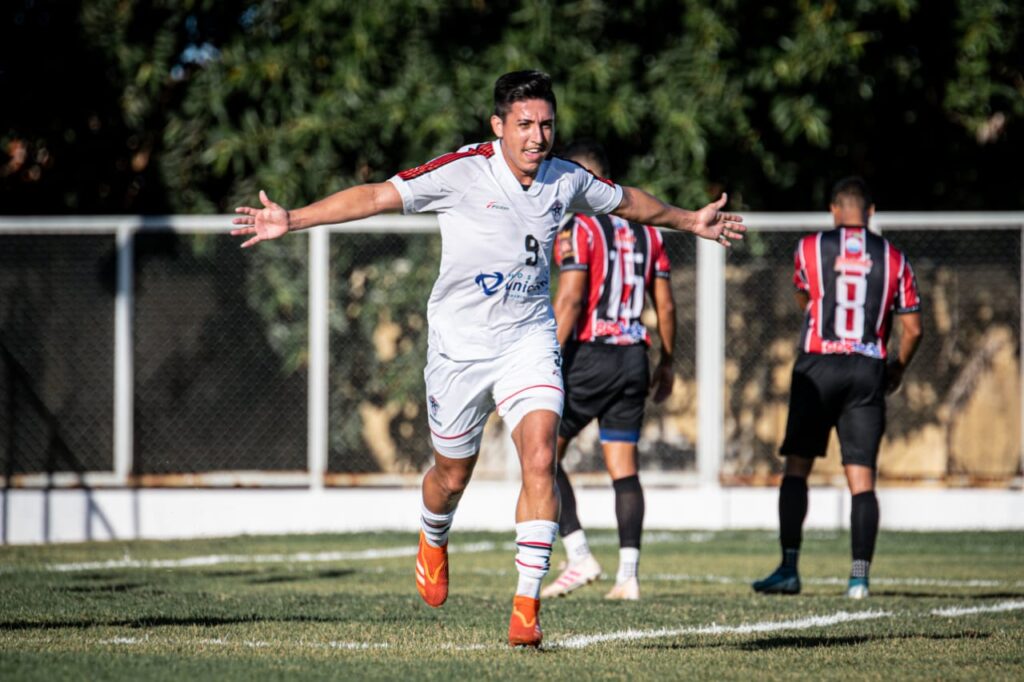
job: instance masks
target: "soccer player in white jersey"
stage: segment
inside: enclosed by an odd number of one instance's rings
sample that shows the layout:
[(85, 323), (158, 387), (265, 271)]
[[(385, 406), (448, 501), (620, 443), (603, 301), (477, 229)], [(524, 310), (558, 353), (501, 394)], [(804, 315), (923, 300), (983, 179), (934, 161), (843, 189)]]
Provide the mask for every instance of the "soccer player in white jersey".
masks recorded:
[(509, 628), (510, 645), (540, 646), (539, 591), (550, 562), (559, 510), (555, 478), (555, 441), (563, 400), (559, 347), (549, 295), (549, 260), (556, 231), (566, 211), (588, 214), (612, 213), (632, 221), (683, 230), (727, 246), (746, 231), (739, 216), (721, 212), (726, 196), (693, 212), (670, 205), (638, 189), (616, 185), (572, 163), (548, 156), (554, 142), (556, 101), (548, 75), (535, 71), (519, 71), (500, 76), (494, 88), (493, 141), (467, 147), (396, 175), (385, 182), (354, 186), (297, 210), (286, 210), (260, 192), (262, 208), (239, 207), (232, 235), (248, 237), (243, 248), (315, 225), (340, 223), (392, 211), (437, 213), (442, 237), (441, 269), (428, 303), (428, 357), (425, 372), (428, 412), (435, 462), (423, 478), (420, 540), (416, 566), (417, 589), (430, 606), (441, 607), (448, 595), (447, 535), (457, 506), (477, 461), (485, 420), (494, 409), (504, 419), (520, 458), (522, 483), (515, 513), (518, 581)]

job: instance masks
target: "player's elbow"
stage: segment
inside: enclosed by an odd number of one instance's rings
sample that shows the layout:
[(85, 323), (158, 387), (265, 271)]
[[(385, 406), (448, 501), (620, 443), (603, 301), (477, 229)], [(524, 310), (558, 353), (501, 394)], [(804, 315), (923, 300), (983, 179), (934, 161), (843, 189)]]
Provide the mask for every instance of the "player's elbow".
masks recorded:
[(918, 312), (913, 314), (905, 315), (901, 317), (901, 333), (908, 341), (919, 342), (923, 337), (924, 333), (921, 318)]

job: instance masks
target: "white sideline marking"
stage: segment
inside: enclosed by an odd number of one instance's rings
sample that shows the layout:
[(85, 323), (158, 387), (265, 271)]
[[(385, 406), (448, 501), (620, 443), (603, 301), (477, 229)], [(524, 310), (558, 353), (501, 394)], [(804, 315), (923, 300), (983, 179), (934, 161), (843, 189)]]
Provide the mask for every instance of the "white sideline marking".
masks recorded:
[[(761, 633), (829, 627), (841, 623), (893, 618), (898, 616), (915, 617), (913, 612), (897, 613), (873, 610), (860, 612), (839, 612), (784, 621), (762, 621), (731, 626), (714, 624), (703, 626), (641, 630), (628, 629), (614, 632), (572, 636), (550, 642), (545, 648), (556, 649), (581, 649), (605, 643), (635, 641), (692, 635), (720, 635)], [(994, 605), (970, 607), (951, 607), (931, 610), (928, 615), (952, 618), (985, 613), (994, 613), (1024, 610), (1024, 601), (1006, 601)], [(299, 642), (292, 645), (302, 648), (326, 648), (355, 651), (389, 649), (390, 645), (384, 642), (360, 642), (330, 641), (325, 643)], [(439, 647), (444, 650), (461, 651), (498, 650), (508, 647), (478, 643), (474, 644), (444, 643)], [(137, 645), (151, 640), (148, 634), (143, 637), (117, 637), (101, 640), (101, 644)], [(239, 643), (250, 648), (288, 647), (290, 643), (244, 640)], [(199, 640), (200, 644), (228, 645), (230, 641), (221, 638)]]
[[(128, 556), (123, 558), (103, 561), (56, 564), (46, 566), (47, 570), (58, 572), (132, 568), (176, 568), (209, 566), (233, 563), (300, 563), (372, 560), (416, 556), (417, 546), (368, 549), (359, 551), (249, 555), (214, 555), (187, 557), (176, 559), (134, 559)], [(685, 541), (692, 542), (706, 542), (714, 537), (713, 533), (707, 532), (677, 533), (665, 532), (644, 534), (644, 541), (650, 544)], [(514, 543), (479, 542), (450, 546), (450, 553), (477, 553), (495, 550), (499, 548), (511, 550), (517, 549)], [(613, 535), (596, 537), (588, 544), (595, 545), (617, 545), (618, 539)], [(12, 570), (8, 568), (0, 571), (5, 572)]]
[(939, 609), (935, 609), (930, 612), (932, 615), (946, 617), (956, 617), (984, 613), (992, 613), (1005, 612), (1024, 609), (1024, 601), (1008, 601), (988, 606), (966, 607), (950, 607)]
[(341, 642), (333, 641), (327, 643), (327, 647), (335, 649), (354, 650), (381, 649), (385, 649), (390, 646), (386, 643), (349, 642)]
[[(411, 546), (344, 552), (340, 551), (315, 553), (303, 552), (290, 554), (238, 555), (215, 555), (186, 557), (178, 559), (133, 559), (129, 557), (107, 561), (54, 564), (46, 567), (49, 571), (60, 572), (129, 568), (172, 568), (209, 566), (232, 563), (299, 563), (370, 560), (416, 556), (417, 546)], [(481, 542), (462, 545), (454, 545), (449, 549), (453, 553), (476, 553), (494, 550), (498, 546), (492, 542)]]
[[(1020, 587), (1024, 586), (1024, 581), (1017, 581), (1012, 583), (1008, 581), (989, 579), (974, 579), (960, 580), (921, 578), (871, 578), (871, 585), (952, 587), (988, 587), (1011, 586)], [(750, 584), (755, 578), (741, 578), (725, 576), (680, 574), (661, 574), (641, 575), (641, 579), (657, 581), (668, 581), (713, 583), (722, 584)], [(801, 581), (805, 584), (826, 585), (847, 585), (847, 578), (807, 578), (802, 577)]]
[(788, 621), (751, 623), (734, 626), (723, 626), (714, 624), (707, 626), (679, 628), (662, 628), (654, 630), (626, 630), (609, 633), (589, 635), (581, 635), (558, 640), (552, 644), (552, 648), (582, 649), (595, 644), (613, 641), (631, 641), (687, 635), (709, 634), (713, 635), (763, 633), (784, 630), (798, 630), (825, 627), (841, 623), (892, 617), (893, 613), (884, 611), (869, 611), (853, 613), (843, 611), (823, 616), (814, 616)]

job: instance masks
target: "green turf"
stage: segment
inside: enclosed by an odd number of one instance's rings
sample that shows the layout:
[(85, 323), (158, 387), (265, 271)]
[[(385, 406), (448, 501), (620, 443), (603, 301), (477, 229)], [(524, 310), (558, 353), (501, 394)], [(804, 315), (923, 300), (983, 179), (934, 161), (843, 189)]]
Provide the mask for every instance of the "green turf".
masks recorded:
[[(604, 602), (607, 578), (564, 599), (546, 601), (542, 613), (546, 647), (540, 652), (509, 649), (504, 643), (515, 576), (509, 534), (455, 533), (452, 538), (452, 592), (445, 607), (433, 610), (421, 603), (413, 585), (413, 557), (367, 558), (366, 551), (411, 549), (416, 535), (396, 533), (241, 538), (170, 542), (123, 542), (0, 549), (0, 679), (423, 679), (769, 679), (773, 678), (944, 679), (1020, 679), (1024, 664), (1024, 533), (882, 533), (872, 573), (872, 597), (863, 603), (848, 600), (842, 595), (848, 566), (848, 534), (808, 532), (801, 564), (805, 592), (793, 598), (753, 595), (748, 583), (773, 569), (778, 556), (773, 532), (647, 533), (642, 560), (642, 600), (638, 603)], [(97, 565), (83, 570), (55, 570), (68, 564), (166, 560), (235, 555), (231, 561), (201, 567)], [(615, 572), (615, 535), (605, 531), (590, 534), (594, 550), (607, 572)], [(806, 619), (844, 613), (870, 616), (864, 620), (814, 625)], [(345, 552), (347, 558), (324, 561), (318, 556), (322, 552)], [(761, 630), (737, 632), (735, 628), (760, 624)], [(978, 613), (935, 611), (984, 608)]]

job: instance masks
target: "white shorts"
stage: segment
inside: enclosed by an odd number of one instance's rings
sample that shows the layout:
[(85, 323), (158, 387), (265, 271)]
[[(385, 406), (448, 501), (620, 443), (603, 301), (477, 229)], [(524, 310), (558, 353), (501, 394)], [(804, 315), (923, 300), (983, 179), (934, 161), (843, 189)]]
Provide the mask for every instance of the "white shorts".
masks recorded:
[(564, 394), (561, 366), (561, 354), (554, 333), (545, 331), (526, 336), (500, 356), (483, 360), (457, 361), (429, 347), (427, 364), (424, 373), (426, 387), (429, 425), (435, 450), (446, 457), (463, 458), (475, 455), (479, 450), (486, 420), (495, 408), (511, 432), (527, 413), (536, 410), (549, 410), (561, 416)]

